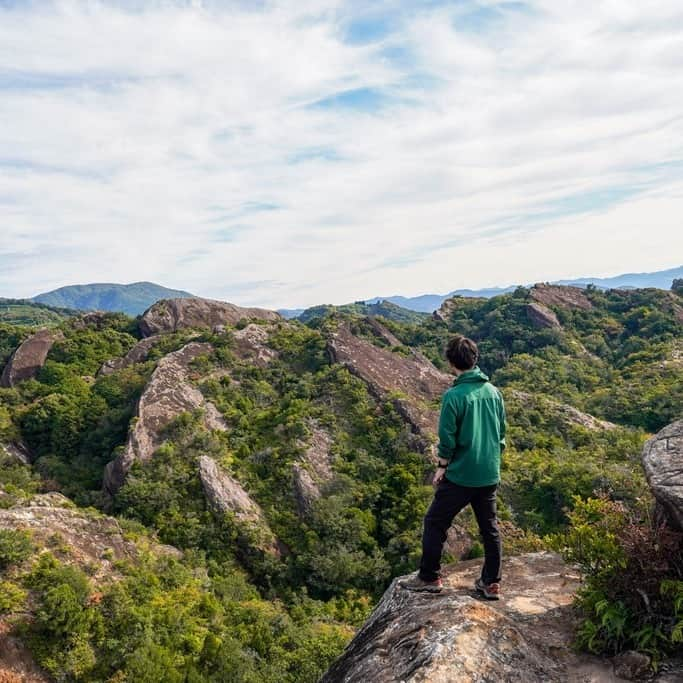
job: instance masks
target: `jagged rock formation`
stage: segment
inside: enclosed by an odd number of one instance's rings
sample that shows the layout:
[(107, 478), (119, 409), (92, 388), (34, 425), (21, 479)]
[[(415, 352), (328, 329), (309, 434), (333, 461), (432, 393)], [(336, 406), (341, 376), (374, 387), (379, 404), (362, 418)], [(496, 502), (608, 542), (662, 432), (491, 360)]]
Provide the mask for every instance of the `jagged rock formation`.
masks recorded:
[(561, 325), (555, 313), (545, 305), (533, 302), (526, 306), (526, 310), (527, 316), (532, 325), (538, 328), (560, 328)]
[(257, 532), (260, 537), (258, 545), (260, 549), (280, 557), (284, 548), (278, 542), (270, 528), (260, 507), (249, 495), (238, 481), (219, 468), (216, 462), (208, 456), (200, 456), (199, 461), (199, 474), (203, 489), (210, 508), (218, 513), (232, 513), (238, 523), (249, 525)]
[(0, 378), (0, 387), (12, 387), (21, 382), (34, 377), (43, 366), (50, 350), (55, 342), (63, 338), (61, 331), (50, 329), (41, 329), (23, 342), (14, 352), (7, 363)]
[[(421, 354), (413, 351), (407, 356), (374, 345), (368, 341), (354, 335), (348, 323), (343, 323), (328, 341), (328, 350), (333, 361), (344, 365), (354, 374), (364, 381), (374, 395), (383, 400), (390, 398), (417, 436), (416, 448), (426, 452), (436, 433), (438, 425), (438, 408), (436, 404), (446, 389), (452, 384), (453, 378), (439, 370)], [(372, 328), (383, 328), (382, 335), (392, 335), (375, 320)]]
[(128, 471), (136, 460), (146, 461), (162, 443), (161, 430), (182, 413), (202, 408), (205, 412), (205, 422), (209, 429), (225, 429), (225, 423), (215, 407), (205, 400), (201, 392), (190, 381), (190, 365), (193, 360), (212, 351), (211, 345), (207, 343), (191, 342), (179, 350), (171, 353), (160, 360), (138, 403), (136, 420), (132, 424), (124, 451), (106, 466), (103, 481), (104, 492), (114, 494), (124, 482)]
[(508, 558), (504, 564), (504, 599), (496, 603), (479, 600), (471, 587), (481, 568), (481, 560), (466, 561), (444, 568), (444, 591), (439, 594), (423, 594), (406, 591), (398, 586), (399, 579), (394, 580), (368, 620), (343, 653), (323, 677), (320, 683), (402, 683), (517, 682), (532, 683), (603, 682), (616, 681), (610, 662), (589, 656), (575, 654), (571, 648), (573, 617), (571, 603), (581, 577), (555, 554), (543, 552)]
[(576, 308), (588, 310), (594, 307), (591, 302), (586, 296), (584, 290), (577, 287), (561, 285), (553, 285), (541, 283), (537, 283), (530, 289), (530, 295), (533, 300), (541, 304), (548, 306), (552, 305), (569, 308)]
[(333, 478), (331, 447), (332, 443), (332, 437), (328, 431), (311, 420), (308, 424), (310, 435), (307, 441), (303, 446), (304, 450), (301, 461), (294, 464), (292, 472), (293, 486), (298, 508), (301, 515), (305, 516), (309, 514), (313, 504), (321, 495), (321, 487)]
[(144, 313), (139, 323), (141, 332), (146, 337), (165, 332), (174, 332), (181, 329), (190, 328), (205, 328), (212, 329), (218, 326), (229, 324), (233, 325), (243, 319), (258, 319), (270, 321), (274, 321), (283, 319), (277, 312), (258, 308), (244, 308), (225, 302), (199, 298), (183, 298), (162, 300), (155, 303)]
[(250, 323), (242, 329), (233, 331), (233, 337), (235, 341), (235, 354), (242, 360), (248, 360), (259, 367), (265, 367), (278, 355), (276, 351), (268, 346), (269, 334), (273, 325), (268, 326), (262, 324)]
[(96, 376), (109, 375), (133, 364), (143, 362), (147, 357), (150, 351), (161, 339), (161, 335), (154, 335), (141, 340), (130, 349), (124, 357), (115, 358), (105, 361), (98, 371)]
[(670, 526), (675, 529), (683, 530), (683, 420), (678, 420), (662, 429), (645, 444), (642, 455), (642, 460), (647, 480), (650, 487)]

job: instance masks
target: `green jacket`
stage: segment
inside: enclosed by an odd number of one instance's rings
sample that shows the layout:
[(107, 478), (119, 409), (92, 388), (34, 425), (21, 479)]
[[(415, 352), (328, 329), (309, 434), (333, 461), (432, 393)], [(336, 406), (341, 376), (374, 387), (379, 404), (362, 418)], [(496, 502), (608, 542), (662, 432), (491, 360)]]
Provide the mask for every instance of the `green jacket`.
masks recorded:
[(438, 455), (449, 462), (444, 476), (453, 482), (468, 487), (487, 486), (500, 483), (500, 457), (505, 445), (505, 410), (502, 395), (489, 381), (488, 377), (477, 366), (457, 377), (452, 387), (445, 392), (442, 401), (439, 425)]

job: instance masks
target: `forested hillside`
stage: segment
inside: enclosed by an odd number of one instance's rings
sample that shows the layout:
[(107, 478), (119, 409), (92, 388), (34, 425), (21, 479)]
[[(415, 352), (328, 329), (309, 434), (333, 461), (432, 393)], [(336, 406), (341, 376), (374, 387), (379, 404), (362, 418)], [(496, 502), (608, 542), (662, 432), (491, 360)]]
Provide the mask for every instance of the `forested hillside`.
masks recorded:
[[(195, 303), (158, 304), (140, 320), (120, 314), (90, 314), (65, 320), (43, 345), (44, 359), (29, 355), (36, 327), (0, 324), (0, 530), (0, 620), (42, 668), (58, 680), (111, 681), (316, 681), (347, 643), (393, 577), (417, 567), (422, 516), (431, 497), (432, 450), (440, 395), (450, 382), (442, 352), (448, 337), (457, 331), (480, 342), (482, 368), (503, 391), (508, 411), (509, 447), (504, 456), (500, 506), (507, 554), (556, 546), (594, 498), (639, 515), (652, 502), (638, 458), (647, 436), (682, 415), (683, 403), (683, 298), (679, 292), (650, 289), (625, 291), (539, 286), (488, 299), (450, 298), (431, 319), (403, 321), (360, 315), (354, 310), (321, 309), (304, 324), (266, 312), (206, 303), (204, 325)], [(448, 538), (449, 559), (481, 556), (473, 520), (465, 514)], [(81, 524), (80, 541), (67, 531)]]

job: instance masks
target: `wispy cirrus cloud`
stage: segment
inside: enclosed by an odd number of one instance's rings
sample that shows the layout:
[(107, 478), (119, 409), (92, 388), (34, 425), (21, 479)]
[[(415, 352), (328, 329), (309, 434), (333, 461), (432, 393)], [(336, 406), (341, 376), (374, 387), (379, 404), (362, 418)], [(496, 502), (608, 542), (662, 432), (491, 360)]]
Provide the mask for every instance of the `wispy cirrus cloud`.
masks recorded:
[(25, 295), (72, 282), (151, 280), (238, 302), (279, 306), (348, 301), (377, 294), (421, 292), (679, 265), (683, 248), (679, 219), (683, 196), (683, 7), (678, 0), (577, 2), (478, 0), (362, 3), (361, 2), (18, 2), (0, 5), (0, 295)]

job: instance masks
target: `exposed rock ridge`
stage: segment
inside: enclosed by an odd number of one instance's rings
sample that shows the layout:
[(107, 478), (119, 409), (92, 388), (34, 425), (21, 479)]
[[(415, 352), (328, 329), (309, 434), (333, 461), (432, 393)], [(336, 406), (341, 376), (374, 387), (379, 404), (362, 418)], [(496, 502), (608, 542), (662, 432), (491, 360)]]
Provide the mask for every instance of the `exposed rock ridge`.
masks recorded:
[(618, 426), (611, 422), (600, 419), (590, 414), (583, 412), (568, 404), (561, 403), (545, 396), (542, 397), (533, 395), (519, 390), (506, 388), (503, 393), (526, 404), (534, 402), (538, 402), (546, 404), (559, 414), (559, 415), (566, 423), (578, 425), (591, 430), (612, 430)]
[(215, 327), (228, 324), (233, 325), (243, 319), (258, 319), (270, 321), (283, 320), (277, 312), (259, 308), (244, 308), (225, 302), (199, 298), (182, 298), (161, 300), (152, 305), (142, 316), (139, 324), (141, 332), (145, 337), (165, 332), (174, 332), (181, 329), (190, 328), (206, 328), (211, 329)]
[(531, 298), (537, 302), (544, 305), (549, 306), (553, 305), (568, 308), (576, 308), (587, 310), (593, 308), (592, 302), (588, 299), (583, 289), (578, 287), (563, 285), (553, 285), (542, 283), (537, 283), (531, 288), (530, 293)]
[(481, 568), (481, 560), (466, 561), (444, 568), (444, 591), (438, 595), (414, 593), (398, 587), (399, 578), (394, 580), (367, 621), (339, 658), (322, 678), (320, 683), (411, 683), (506, 682), (542, 683), (616, 681), (610, 661), (573, 653), (571, 647), (573, 618), (571, 605), (579, 580), (578, 574), (553, 553), (542, 552), (509, 558), (504, 563), (505, 599), (495, 603), (479, 600), (471, 587)]
[(124, 451), (107, 465), (104, 473), (103, 486), (105, 493), (114, 494), (124, 482), (125, 478), (133, 463), (138, 460), (147, 461), (162, 443), (161, 430), (182, 413), (201, 408), (205, 410), (205, 419), (207, 427), (211, 429), (225, 429), (226, 425), (215, 407), (205, 400), (200, 390), (190, 382), (190, 363), (199, 356), (210, 353), (214, 347), (207, 343), (191, 342), (178, 350), (171, 353), (160, 360), (139, 400), (137, 408), (137, 419), (132, 424)]
[(670, 526), (678, 530), (683, 530), (683, 418), (665, 427), (645, 443), (642, 455), (642, 460), (647, 480), (650, 487)]
[(461, 304), (479, 301), (480, 302), (485, 301), (485, 299), (478, 297), (464, 297), (459, 295), (455, 295), (445, 300), (437, 310), (433, 312), (432, 317), (437, 320), (444, 322), (449, 322), (450, 319), (455, 311), (459, 308)]
[(0, 378), (0, 387), (12, 387), (23, 381), (34, 377), (43, 366), (50, 350), (56, 341), (63, 339), (62, 331), (51, 329), (41, 329), (23, 342), (14, 352), (7, 363)]
[(440, 371), (421, 354), (415, 353), (407, 356), (377, 347), (353, 334), (348, 323), (343, 323), (329, 339), (328, 348), (332, 361), (342, 364), (366, 383), (373, 394), (382, 400), (392, 398), (397, 409), (418, 437), (416, 445), (422, 452), (427, 451), (436, 434), (438, 425), (438, 409), (432, 405), (452, 383), (452, 377)]
[(309, 438), (301, 444), (304, 449), (300, 462), (294, 463), (292, 471), (293, 486), (299, 512), (303, 516), (310, 514), (313, 504), (321, 495), (321, 487), (333, 479), (332, 460), (331, 448), (333, 443), (333, 439), (329, 431), (313, 420), (309, 420), (307, 426), (310, 433)]
[(123, 357), (115, 358), (105, 361), (97, 372), (97, 376), (104, 375), (109, 375), (117, 371), (136, 363), (140, 363), (147, 359), (147, 357), (152, 348), (162, 339), (162, 335), (154, 335), (141, 340), (132, 347)]
[(279, 557), (282, 550), (268, 524), (262, 509), (250, 496), (240, 483), (219, 467), (213, 459), (207, 456), (200, 456), (199, 461), (199, 475), (206, 498), (210, 508), (217, 513), (233, 513), (237, 522), (251, 526), (261, 535), (261, 542), (258, 546), (263, 550)]
[(6, 443), (0, 442), (0, 453), (16, 461), (27, 465), (31, 463), (32, 459), (32, 455), (27, 446), (21, 442), (15, 442)]

